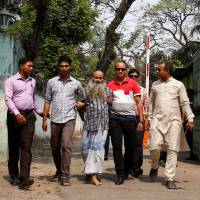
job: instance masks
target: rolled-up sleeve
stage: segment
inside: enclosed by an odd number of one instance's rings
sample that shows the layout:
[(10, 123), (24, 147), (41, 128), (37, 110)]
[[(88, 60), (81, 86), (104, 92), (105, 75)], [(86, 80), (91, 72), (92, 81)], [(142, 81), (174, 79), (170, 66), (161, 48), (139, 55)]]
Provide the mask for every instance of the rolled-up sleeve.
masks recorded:
[(50, 79), (47, 83), (47, 86), (45, 96), (45, 101), (48, 101), (46, 102), (51, 103), (52, 99), (52, 89), (51, 82)]
[(135, 96), (139, 96), (140, 95), (141, 97), (141, 89), (139, 85), (136, 81), (134, 81), (135, 83), (134, 82), (132, 90), (134, 95)]
[(80, 82), (78, 82), (77, 91), (76, 92), (77, 96), (77, 100), (80, 101), (86, 100), (84, 99), (87, 97), (85, 97), (83, 88)]
[(20, 113), (18, 109), (16, 107), (12, 99), (13, 99), (13, 89), (12, 78), (11, 80), (10, 78), (6, 80), (5, 83), (5, 102), (9, 110), (16, 115)]

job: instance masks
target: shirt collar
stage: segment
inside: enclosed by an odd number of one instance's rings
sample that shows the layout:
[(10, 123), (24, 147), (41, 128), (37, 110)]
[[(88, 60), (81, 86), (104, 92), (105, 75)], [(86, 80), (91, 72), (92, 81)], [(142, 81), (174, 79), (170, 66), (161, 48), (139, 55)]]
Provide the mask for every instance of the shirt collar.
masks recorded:
[[(17, 74), (15, 76), (16, 80), (21, 80), (19, 79), (24, 80), (20, 74), (18, 71)], [(25, 82), (26, 81), (32, 80), (32, 77), (28, 76), (26, 80), (25, 78)]]
[[(128, 82), (130, 78), (126, 77), (125, 77), (123, 81), (122, 80), (121, 84), (125, 83), (129, 83)], [(114, 79), (114, 83), (119, 85), (119, 84), (116, 79)]]
[(174, 79), (173, 78), (173, 77), (172, 76), (169, 78), (164, 82), (168, 82)]
[[(67, 80), (67, 82), (70, 81), (72, 81), (72, 77), (70, 75)], [(61, 77), (60, 78), (60, 74), (58, 77), (58, 81), (63, 81)]]

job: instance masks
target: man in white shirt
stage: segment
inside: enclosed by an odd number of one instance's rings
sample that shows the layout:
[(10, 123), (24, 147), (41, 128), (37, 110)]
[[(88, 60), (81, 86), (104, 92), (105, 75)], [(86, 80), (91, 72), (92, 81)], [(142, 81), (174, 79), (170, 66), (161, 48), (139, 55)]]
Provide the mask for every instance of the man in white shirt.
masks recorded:
[(183, 130), (182, 125), (181, 113), (185, 114), (187, 121), (187, 129), (192, 130), (194, 126), (194, 115), (190, 107), (190, 104), (185, 87), (182, 82), (177, 80), (172, 77), (172, 68), (170, 64), (165, 61), (159, 62), (158, 71), (159, 80), (153, 83), (151, 90), (149, 106), (149, 114), (148, 112), (149, 120), (148, 127), (150, 127), (149, 132), (149, 147), (151, 155), (152, 163), (150, 174), (149, 173), (150, 178), (154, 179), (157, 175), (159, 164), (160, 149), (163, 144), (167, 147), (167, 157), (165, 169), (166, 187), (170, 189), (176, 189), (174, 178), (176, 169), (177, 157), (179, 149), (180, 143), (180, 138)]

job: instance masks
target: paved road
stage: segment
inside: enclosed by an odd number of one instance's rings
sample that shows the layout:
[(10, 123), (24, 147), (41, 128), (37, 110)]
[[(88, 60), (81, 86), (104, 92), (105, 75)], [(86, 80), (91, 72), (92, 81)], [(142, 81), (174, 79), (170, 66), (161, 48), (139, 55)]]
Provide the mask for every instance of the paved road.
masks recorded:
[(163, 171), (161, 166), (159, 170), (159, 176), (156, 182), (154, 183), (149, 182), (148, 174), (150, 167), (149, 153), (145, 149), (144, 156), (144, 175), (139, 179), (129, 178), (122, 186), (117, 186), (114, 184), (115, 174), (113, 166), (113, 159), (110, 151), (110, 155), (109, 160), (104, 163), (105, 173), (102, 175), (103, 179), (103, 186), (96, 186), (84, 183), (84, 176), (82, 172), (83, 163), (80, 152), (80, 140), (75, 140), (71, 170), (72, 177), (71, 180), (72, 186), (66, 187), (61, 186), (57, 183), (53, 183), (49, 181), (50, 176), (55, 172), (50, 151), (49, 146), (44, 146), (39, 142), (35, 142), (33, 150), (33, 160), (31, 174), (34, 178), (35, 182), (33, 186), (27, 191), (20, 190), (16, 187), (13, 187), (9, 185), (7, 173), (7, 163), (0, 163), (0, 200), (25, 200), (29, 199), (34, 200), (76, 200), (131, 200), (186, 200), (200, 200), (200, 164), (197, 162), (190, 163), (186, 162), (182, 159), (178, 163), (176, 180), (177, 182), (178, 190), (169, 190), (164, 186)]

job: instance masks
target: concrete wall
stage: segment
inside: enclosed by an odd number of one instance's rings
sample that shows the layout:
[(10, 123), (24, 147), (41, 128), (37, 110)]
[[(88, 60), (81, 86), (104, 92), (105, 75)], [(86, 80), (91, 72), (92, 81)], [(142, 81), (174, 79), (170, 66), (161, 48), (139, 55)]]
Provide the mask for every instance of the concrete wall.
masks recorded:
[(195, 127), (193, 133), (193, 138), (194, 152), (197, 156), (200, 161), (200, 52), (199, 55), (194, 59), (193, 72), (193, 80), (194, 96), (193, 103), (195, 115)]
[(14, 38), (8, 34), (6, 33), (0, 33), (0, 76), (3, 77), (8, 77), (12, 75), (13, 75), (13, 56), (14, 42)]
[(7, 160), (8, 145), (6, 144), (8, 144), (7, 137), (7, 131), (6, 120), (7, 108), (5, 104), (3, 88), (3, 81), (1, 78), (0, 83), (0, 162), (3, 162)]
[(3, 162), (7, 160), (8, 145), (7, 136), (7, 129), (6, 122), (7, 108), (5, 104), (4, 85), (4, 80), (9, 77), (16, 73), (18, 70), (18, 62), (20, 58), (24, 56), (24, 51), (19, 41), (14, 38), (14, 37), (7, 33), (0, 33), (0, 162)]

